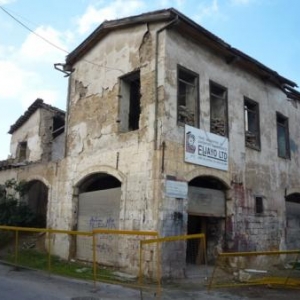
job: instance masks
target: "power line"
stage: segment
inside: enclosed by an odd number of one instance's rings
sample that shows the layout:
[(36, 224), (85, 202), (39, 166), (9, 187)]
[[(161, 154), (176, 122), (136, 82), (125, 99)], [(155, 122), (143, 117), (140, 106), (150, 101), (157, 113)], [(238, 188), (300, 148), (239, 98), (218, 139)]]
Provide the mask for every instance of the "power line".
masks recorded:
[[(53, 43), (39, 34), (37, 33), (33, 30), (18, 19), (15, 17), (2, 6), (0, 4), (0, 9), (14, 20), (23, 27), (32, 33), (36, 36), (57, 49), (64, 52), (65, 53), (70, 54), (70, 52)], [(109, 67), (100, 65), (91, 61), (85, 59), (81, 59), (84, 61), (88, 63), (105, 69), (110, 70), (114, 70), (119, 71), (124, 74), (124, 71), (120, 69), (116, 68)], [(31, 22), (30, 22), (30, 23), (34, 24)], [(25, 19), (24, 17), (23, 19)]]
[(18, 23), (23, 27), (28, 30), (35, 35), (46, 42), (47, 43), (56, 48), (68, 54), (70, 53), (66, 50), (56, 45), (42, 36), (37, 33), (27, 26), (26, 25), (11, 14), (5, 9), (1, 6), (0, 5), (0, 9), (3, 11)]

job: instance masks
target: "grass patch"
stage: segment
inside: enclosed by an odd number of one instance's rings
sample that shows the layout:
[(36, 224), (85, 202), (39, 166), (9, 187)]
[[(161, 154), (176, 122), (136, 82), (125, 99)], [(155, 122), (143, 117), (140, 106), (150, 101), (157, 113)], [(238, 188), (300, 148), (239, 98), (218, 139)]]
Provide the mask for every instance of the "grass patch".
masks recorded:
[[(88, 263), (84, 263), (76, 261), (69, 261), (63, 260), (56, 256), (50, 256), (50, 272), (54, 274), (70, 277), (89, 280), (93, 280), (93, 269), (92, 264)], [(49, 271), (49, 254), (40, 252), (33, 249), (29, 249), (27, 250), (20, 250), (18, 254), (18, 258), (17, 265), (24, 267), (46, 271)], [(114, 277), (111, 270), (97, 267), (97, 279), (113, 279)], [(7, 254), (6, 260), (12, 263), (16, 262), (13, 254)]]

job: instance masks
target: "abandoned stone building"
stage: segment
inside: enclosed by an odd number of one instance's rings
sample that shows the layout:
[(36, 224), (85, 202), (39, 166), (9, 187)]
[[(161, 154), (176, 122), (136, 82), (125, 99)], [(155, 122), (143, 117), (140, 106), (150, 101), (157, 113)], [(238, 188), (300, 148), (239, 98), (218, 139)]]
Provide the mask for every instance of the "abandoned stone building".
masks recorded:
[[(94, 228), (110, 228), (132, 230), (157, 230), (161, 236), (182, 235), (202, 232), (206, 234), (208, 260), (212, 262), (219, 251), (251, 251), (300, 248), (300, 160), (299, 155), (300, 133), (300, 94), (296, 89), (296, 84), (230, 45), (174, 9), (167, 9), (103, 23), (67, 57), (65, 63), (56, 65), (69, 76), (69, 83), (66, 113), (47, 105), (40, 100), (35, 101), (28, 110), (11, 128), (11, 158), (0, 163), (0, 182), (12, 177), (31, 182), (33, 191), (27, 198), (39, 209), (44, 209), (48, 228), (90, 230)], [(69, 256), (71, 241), (66, 234), (53, 240), (53, 250), (64, 258)], [(181, 264), (198, 262), (192, 253), (188, 242), (180, 251)], [(87, 258), (88, 254), (84, 243), (77, 240), (77, 258)]]

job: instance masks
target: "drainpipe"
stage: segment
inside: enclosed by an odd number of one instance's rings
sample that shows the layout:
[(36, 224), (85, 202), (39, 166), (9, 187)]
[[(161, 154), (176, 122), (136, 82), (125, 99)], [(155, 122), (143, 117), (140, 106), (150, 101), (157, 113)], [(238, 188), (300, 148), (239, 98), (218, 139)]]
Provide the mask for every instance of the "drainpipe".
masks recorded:
[(71, 97), (71, 76), (68, 77), (68, 82), (67, 99), (66, 109), (65, 126), (65, 133), (64, 150), (64, 158), (66, 158), (68, 153), (67, 152), (67, 146), (68, 134), (69, 130), (68, 129), (70, 105)]
[(158, 128), (158, 119), (157, 121), (158, 113), (158, 59), (159, 39), (159, 34), (166, 29), (167, 29), (172, 26), (178, 22), (178, 15), (176, 15), (176, 17), (171, 21), (161, 28), (156, 31), (156, 40), (155, 59), (155, 109), (154, 138), (154, 150), (157, 150)]

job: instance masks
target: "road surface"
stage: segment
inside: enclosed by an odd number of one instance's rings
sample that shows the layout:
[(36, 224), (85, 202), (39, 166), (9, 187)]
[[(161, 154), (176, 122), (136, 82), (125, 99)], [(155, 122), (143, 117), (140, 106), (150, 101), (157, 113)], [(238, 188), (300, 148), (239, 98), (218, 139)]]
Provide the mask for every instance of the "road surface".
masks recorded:
[[(102, 283), (97, 283), (96, 289), (93, 283), (80, 280), (71, 279), (52, 275), (36, 271), (22, 269), (18, 271), (7, 265), (0, 264), (0, 300), (108, 300), (115, 299), (142, 300), (159, 299), (152, 293), (143, 293), (142, 298), (139, 290), (127, 288), (117, 285), (113, 285)], [(300, 290), (281, 290), (269, 289), (265, 287), (248, 287), (240, 289), (235, 288), (230, 290), (215, 290), (209, 293), (203, 287), (196, 291), (188, 289), (163, 290), (161, 299), (172, 300), (187, 300), (192, 299), (219, 300), (247, 300), (249, 299), (262, 300), (270, 299), (275, 300), (287, 299), (292, 300), (296, 300), (300, 299)]]

